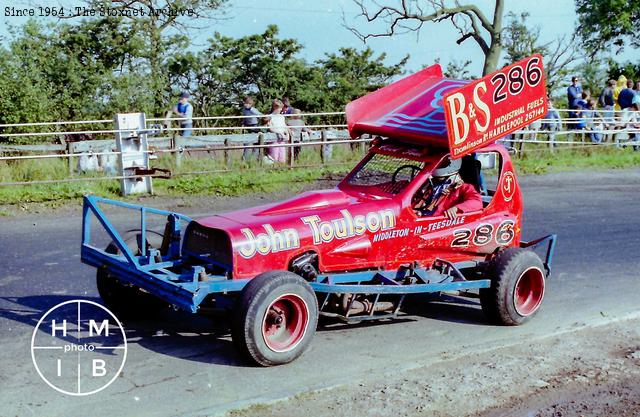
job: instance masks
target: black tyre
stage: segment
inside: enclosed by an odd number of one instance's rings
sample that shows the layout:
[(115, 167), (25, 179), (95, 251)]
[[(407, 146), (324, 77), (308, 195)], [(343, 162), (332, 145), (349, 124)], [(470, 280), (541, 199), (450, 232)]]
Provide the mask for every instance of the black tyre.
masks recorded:
[(307, 348), (315, 333), (318, 319), (318, 307), (316, 295), (310, 286), (302, 277), (287, 271), (270, 271), (257, 276), (246, 285), (237, 301), (234, 314), (232, 329), (232, 336), (235, 347), (251, 361), (262, 366), (270, 366), (288, 363), (300, 356)]
[[(98, 292), (106, 307), (121, 319), (138, 319), (152, 317), (168, 306), (167, 303), (152, 295), (120, 280), (115, 276), (111, 275), (106, 268), (98, 268), (96, 279)], [(138, 229), (124, 233), (123, 238), (125, 242), (135, 255), (141, 255), (141, 234)], [(162, 241), (162, 234), (147, 230), (146, 237), (147, 250), (151, 248), (160, 248)], [(121, 253), (113, 241), (105, 248), (106, 253), (115, 254)]]
[(538, 310), (544, 297), (546, 276), (543, 264), (539, 257), (532, 251), (520, 248), (508, 248), (497, 255), (492, 262), (488, 272), (491, 281), (491, 288), (480, 289), (480, 299), (483, 311), (488, 319), (493, 323), (505, 325), (519, 325), (530, 319)]

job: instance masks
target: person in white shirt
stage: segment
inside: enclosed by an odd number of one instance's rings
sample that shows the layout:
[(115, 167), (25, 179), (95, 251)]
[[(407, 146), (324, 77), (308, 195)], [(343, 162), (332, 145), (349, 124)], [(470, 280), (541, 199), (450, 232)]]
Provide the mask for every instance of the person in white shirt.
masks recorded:
[[(272, 110), (268, 117), (269, 117), (268, 126), (270, 132), (276, 133), (277, 139), (277, 143), (281, 143), (288, 142), (291, 134), (286, 122), (285, 117), (281, 113), (284, 104), (279, 99), (275, 99), (272, 104)], [(273, 146), (268, 149), (268, 154), (267, 158), (271, 160), (271, 162), (286, 162), (286, 154), (285, 147), (281, 146)], [(266, 159), (265, 162), (269, 162)]]
[[(618, 144), (623, 141), (629, 140), (635, 143), (639, 139), (640, 135), (636, 132), (640, 127), (640, 98), (634, 100), (632, 105), (622, 110), (619, 117), (617, 127), (622, 131), (616, 134), (615, 140)], [(640, 144), (633, 144), (633, 150), (640, 150)]]

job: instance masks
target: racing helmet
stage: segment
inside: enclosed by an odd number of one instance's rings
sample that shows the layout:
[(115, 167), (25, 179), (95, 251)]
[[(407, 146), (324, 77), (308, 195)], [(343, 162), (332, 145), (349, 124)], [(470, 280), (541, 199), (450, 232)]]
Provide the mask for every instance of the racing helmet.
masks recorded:
[(433, 170), (432, 175), (432, 183), (437, 184), (443, 183), (452, 177), (458, 174), (461, 167), (462, 161), (461, 159), (453, 159), (448, 155), (437, 168)]

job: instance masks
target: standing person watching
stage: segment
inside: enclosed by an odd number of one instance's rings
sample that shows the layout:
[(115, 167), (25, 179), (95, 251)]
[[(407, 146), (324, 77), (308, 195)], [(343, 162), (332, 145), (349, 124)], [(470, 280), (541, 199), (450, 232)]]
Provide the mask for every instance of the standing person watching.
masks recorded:
[(285, 96), (285, 97), (282, 98), (282, 102), (283, 106), (281, 112), (281, 114), (285, 115), (289, 115), (293, 113), (294, 110), (293, 107), (291, 107), (289, 98)]
[[(246, 96), (243, 101), (242, 116), (243, 114), (242, 124), (248, 133), (258, 133), (261, 131), (258, 127), (258, 116), (264, 115), (254, 107), (254, 101), (252, 97)], [(260, 150), (256, 148), (249, 149), (245, 148), (243, 152), (242, 160), (247, 161), (255, 158), (260, 154)], [(257, 141), (253, 143), (246, 143), (243, 145), (256, 145)]]
[(187, 137), (191, 136), (193, 124), (192, 120), (193, 110), (193, 106), (189, 103), (190, 95), (186, 92), (182, 92), (179, 101), (173, 109), (173, 113), (183, 120), (180, 120), (179, 124), (181, 129), (180, 134), (183, 137)]
[[(570, 110), (576, 110), (579, 108), (578, 101), (581, 99), (582, 91), (579, 78), (577, 76), (573, 76), (571, 79), (572, 84), (568, 87), (567, 91), (568, 105)], [(569, 111), (569, 119), (576, 119), (578, 115), (576, 111)], [(576, 129), (575, 120), (569, 120), (568, 125), (569, 129)]]
[(632, 79), (628, 79), (626, 83), (626, 88), (621, 90), (618, 96), (618, 103), (621, 110), (631, 107), (635, 93), (633, 89), (634, 85), (634, 81)]
[[(290, 132), (285, 120), (285, 118), (282, 113), (283, 107), (282, 101), (275, 99), (272, 104), (272, 110), (268, 118), (269, 131), (276, 134), (276, 143), (283, 143), (289, 140), (290, 136)], [(286, 162), (286, 156), (285, 147), (281, 146), (273, 146), (268, 148), (268, 155), (264, 161), (268, 163), (279, 162)]]
[(621, 110), (621, 109), (618, 103), (619, 94), (626, 86), (627, 79), (624, 75), (620, 75), (617, 81), (617, 83), (613, 90), (614, 103), (614, 110), (618, 110), (617, 111)]
[(600, 107), (604, 110), (605, 117), (609, 118), (613, 117), (613, 111), (615, 103), (615, 100), (613, 95), (613, 91), (616, 85), (616, 80), (610, 79), (607, 86), (603, 90), (600, 95), (598, 103)]
[[(285, 121), (290, 128), (290, 129), (294, 142), (301, 142), (303, 133), (308, 136), (312, 134), (312, 130), (306, 127), (305, 123), (301, 116), (302, 111), (298, 109), (294, 109), (291, 116)], [(301, 150), (301, 146), (295, 146), (294, 149), (294, 159), (298, 160)]]

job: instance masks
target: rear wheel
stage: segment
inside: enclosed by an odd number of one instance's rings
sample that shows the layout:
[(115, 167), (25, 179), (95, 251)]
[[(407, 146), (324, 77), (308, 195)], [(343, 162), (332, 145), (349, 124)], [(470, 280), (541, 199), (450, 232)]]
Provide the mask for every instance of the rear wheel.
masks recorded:
[(287, 271), (271, 271), (257, 276), (246, 285), (239, 298), (235, 310), (232, 331), (233, 341), (237, 348), (251, 361), (262, 366), (270, 366), (288, 363), (300, 356), (307, 348), (315, 332), (318, 319), (318, 308), (316, 295), (309, 285), (302, 277)]
[[(105, 267), (98, 268), (96, 280), (98, 292), (106, 307), (122, 319), (135, 319), (151, 317), (169, 305), (156, 297), (119, 279), (110, 273)], [(139, 230), (133, 230), (123, 234), (123, 240), (135, 255), (141, 255), (141, 234)], [(146, 243), (147, 251), (152, 248), (160, 249), (162, 242), (162, 234), (147, 230), (146, 237)], [(121, 254), (116, 244), (111, 242), (104, 251), (111, 254)]]
[(491, 265), (488, 272), (491, 278), (491, 288), (480, 289), (480, 298), (483, 311), (490, 321), (498, 324), (509, 325), (519, 325), (530, 319), (538, 310), (544, 297), (546, 278), (545, 269), (541, 260), (534, 252), (520, 248), (508, 248), (496, 256)]

